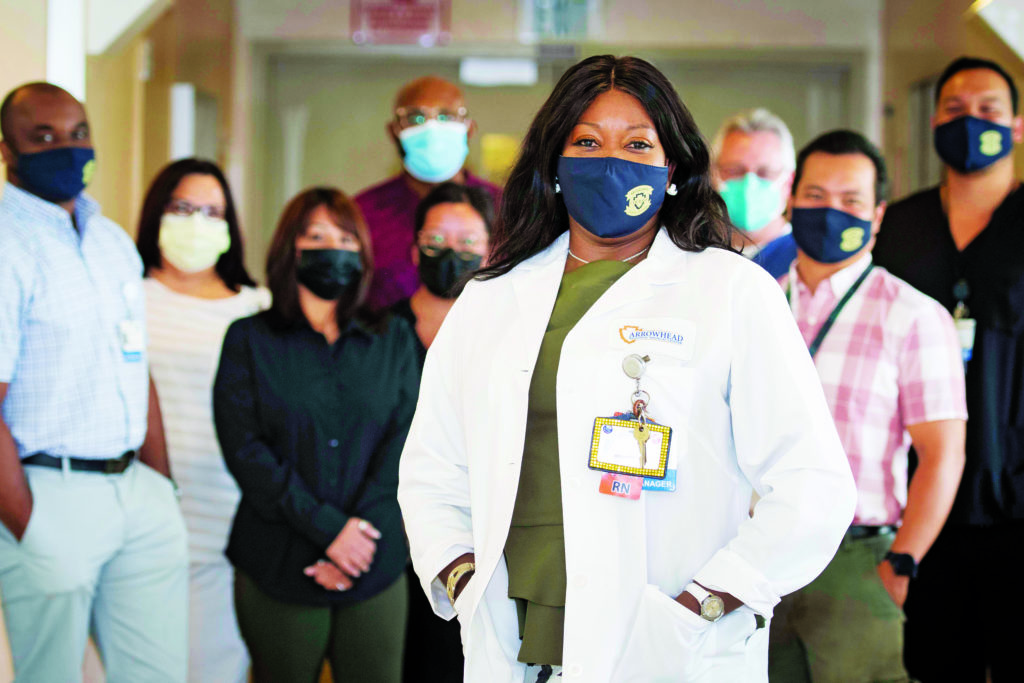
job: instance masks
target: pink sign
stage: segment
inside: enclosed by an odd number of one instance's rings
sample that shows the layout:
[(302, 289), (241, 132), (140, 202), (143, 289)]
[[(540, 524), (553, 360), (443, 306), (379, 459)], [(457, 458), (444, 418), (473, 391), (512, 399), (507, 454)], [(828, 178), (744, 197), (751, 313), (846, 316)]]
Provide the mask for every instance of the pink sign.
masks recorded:
[(451, 38), (451, 21), (450, 0), (351, 0), (351, 13), (352, 39), (357, 44), (414, 44), (426, 47), (448, 44)]

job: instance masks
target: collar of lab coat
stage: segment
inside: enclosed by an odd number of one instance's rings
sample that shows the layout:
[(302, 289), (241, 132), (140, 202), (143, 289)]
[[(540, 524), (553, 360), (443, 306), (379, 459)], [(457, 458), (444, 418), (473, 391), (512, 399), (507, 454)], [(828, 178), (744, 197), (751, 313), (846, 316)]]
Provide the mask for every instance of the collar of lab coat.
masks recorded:
[[(569, 234), (566, 230), (548, 248), (516, 267), (510, 274), (521, 323), (519, 329), (523, 343), (516, 346), (524, 352), (518, 361), (526, 372), (532, 371), (540, 344), (554, 305), (568, 255)], [(624, 275), (606, 291), (585, 315), (602, 315), (653, 296), (655, 285), (678, 278), (680, 264), (678, 260), (681, 251), (671, 240), (666, 230), (662, 227), (656, 235), (647, 257)]]

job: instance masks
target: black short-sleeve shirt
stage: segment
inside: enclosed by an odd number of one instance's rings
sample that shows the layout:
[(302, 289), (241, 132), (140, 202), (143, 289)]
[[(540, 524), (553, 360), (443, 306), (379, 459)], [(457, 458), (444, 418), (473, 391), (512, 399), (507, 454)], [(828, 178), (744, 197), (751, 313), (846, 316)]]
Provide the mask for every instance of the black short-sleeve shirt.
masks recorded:
[(875, 262), (953, 311), (957, 303), (953, 288), (959, 280), (966, 280), (969, 292), (964, 302), (977, 323), (973, 356), (966, 366), (966, 384), (969, 418), (967, 432), (967, 461), (963, 477), (949, 520), (951, 524), (989, 525), (1014, 520), (1024, 520), (1024, 188), (1018, 186), (997, 209), (985, 229), (960, 252), (955, 244), (942, 206), (938, 187), (926, 190), (891, 205), (885, 215), (873, 254)]

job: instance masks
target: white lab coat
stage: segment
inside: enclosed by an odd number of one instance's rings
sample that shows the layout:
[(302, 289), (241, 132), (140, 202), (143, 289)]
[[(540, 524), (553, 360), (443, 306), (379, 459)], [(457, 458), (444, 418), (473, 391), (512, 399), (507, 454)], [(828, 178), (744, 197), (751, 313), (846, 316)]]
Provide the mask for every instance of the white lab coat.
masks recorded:
[[(571, 681), (767, 681), (767, 629), (756, 630), (754, 613), (769, 617), (780, 597), (809, 583), (831, 560), (853, 515), (857, 493), (815, 370), (778, 286), (761, 268), (733, 253), (713, 248), (697, 254), (678, 249), (661, 229), (647, 257), (611, 286), (564, 339), (557, 379), (558, 435), (567, 575), (562, 677)], [(427, 356), (417, 409), (401, 461), (399, 495), (415, 568), (438, 615), (461, 621), (467, 682), (522, 682), (516, 609), (510, 598), (503, 552), (514, 505), (523, 450), (531, 376), (564, 270), (569, 238), (565, 232), (547, 249), (498, 279), (470, 283), (449, 314)], [(651, 394), (650, 417), (673, 429), (669, 464), (677, 469), (678, 488), (674, 493), (647, 491), (636, 501), (598, 493), (601, 472), (587, 468), (594, 418), (628, 410), (634, 385), (620, 367), (630, 352), (650, 355), (642, 387)], [(672, 600), (693, 579), (710, 588), (728, 591), (745, 605), (712, 625)], [(477, 570), (452, 609), (436, 574), (458, 555), (474, 551)], [(649, 338), (626, 343), (632, 328), (683, 334), (683, 342)], [(752, 518), (748, 512), (752, 489), (762, 497)]]

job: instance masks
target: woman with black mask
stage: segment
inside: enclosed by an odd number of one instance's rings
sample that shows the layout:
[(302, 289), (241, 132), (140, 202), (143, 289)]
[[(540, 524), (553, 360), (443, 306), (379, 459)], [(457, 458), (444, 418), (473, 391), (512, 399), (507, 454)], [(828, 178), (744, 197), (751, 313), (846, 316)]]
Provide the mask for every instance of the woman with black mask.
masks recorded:
[(312, 188), (295, 197), (284, 210), (268, 254), (267, 279), (274, 298), (271, 310), (236, 322), (227, 331), (214, 390), (214, 416), (224, 457), (243, 494), (226, 552), (236, 570), (235, 595), (240, 630), (252, 656), (254, 681), (315, 681), (327, 657), (338, 681), (343, 671), (365, 681), (400, 681), (407, 595), (404, 571), (408, 551), (396, 498), (398, 461), (417, 395), (419, 370), (414, 335), (403, 319), (373, 319), (362, 308), (374, 267), (366, 229), (355, 203), (335, 188)]
[(412, 250), (412, 261), (418, 268), (421, 284), (410, 298), (395, 305), (393, 313), (407, 319), (413, 326), (424, 350), (429, 347), (466, 280), (479, 268), (485, 264), (494, 217), (494, 204), (490, 194), (479, 188), (448, 182), (438, 186), (423, 198), (417, 207), (415, 215), (415, 244)]
[[(412, 249), (412, 261), (418, 268), (421, 284), (411, 297), (396, 304), (392, 309), (395, 315), (407, 319), (416, 332), (422, 359), (467, 279), (485, 263), (494, 216), (494, 202), (488, 191), (447, 181), (436, 187), (421, 200), (415, 212), (415, 244)], [(410, 565), (407, 571), (409, 582), (409, 608), (403, 680), (410, 683), (428, 680), (438, 683), (457, 683), (462, 681), (464, 662), (458, 622), (436, 618)]]

